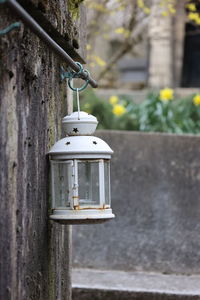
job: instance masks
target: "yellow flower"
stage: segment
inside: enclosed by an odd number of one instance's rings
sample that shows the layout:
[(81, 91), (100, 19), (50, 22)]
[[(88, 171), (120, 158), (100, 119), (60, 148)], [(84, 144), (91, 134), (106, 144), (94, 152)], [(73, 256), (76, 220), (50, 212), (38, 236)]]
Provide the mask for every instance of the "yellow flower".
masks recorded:
[(198, 95), (195, 95), (193, 99), (193, 103), (197, 106), (200, 106), (200, 94), (196, 94)]
[(143, 7), (145, 8), (143, 9), (145, 14), (148, 14), (146, 15), (150, 14), (151, 10), (147, 7)]
[(145, 5), (143, 1), (144, 0), (137, 0), (137, 4), (139, 8), (144, 8), (145, 6)]
[(173, 5), (170, 4), (168, 7), (169, 10), (171, 14), (175, 14), (176, 12), (176, 10)]
[(120, 116), (125, 113), (126, 110), (125, 107), (119, 104), (116, 104), (113, 108), (112, 112), (117, 116)]
[(174, 95), (174, 93), (173, 89), (166, 88), (161, 90), (160, 91), (160, 100), (164, 101), (168, 101), (173, 99)]
[(197, 21), (199, 18), (199, 14), (198, 13), (190, 12), (188, 15), (188, 19), (193, 21)]
[(110, 104), (114, 105), (118, 103), (119, 99), (117, 96), (111, 96), (109, 99)]
[(195, 23), (198, 25), (200, 25), (200, 16), (199, 18), (195, 20)]
[(187, 8), (191, 11), (196, 11), (196, 5), (194, 3), (190, 3), (186, 5), (186, 9)]
[(162, 14), (162, 16), (166, 17), (170, 14), (166, 11), (164, 11), (160, 14)]
[(118, 27), (120, 28), (115, 29), (115, 33), (124, 35), (126, 38), (130, 36), (130, 31), (122, 27)]
[(95, 56), (92, 57), (93, 59), (97, 64), (98, 65), (101, 67), (103, 67), (107, 64), (106, 63), (103, 59), (98, 56), (93, 55)]
[(115, 32), (119, 34), (123, 34), (125, 29), (122, 27), (118, 27), (120, 28), (115, 29)]

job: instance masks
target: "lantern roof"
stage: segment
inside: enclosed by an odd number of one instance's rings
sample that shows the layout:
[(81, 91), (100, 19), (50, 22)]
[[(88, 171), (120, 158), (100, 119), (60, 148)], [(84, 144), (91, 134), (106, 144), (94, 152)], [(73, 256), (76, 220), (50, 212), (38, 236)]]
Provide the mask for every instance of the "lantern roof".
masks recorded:
[(95, 136), (70, 136), (62, 139), (56, 142), (52, 148), (50, 149), (49, 154), (54, 156), (55, 155), (59, 158), (93, 158), (110, 158), (113, 152), (112, 150), (106, 142), (99, 138)]
[(97, 124), (98, 122), (96, 117), (88, 113), (81, 111), (78, 113), (77, 111), (72, 113), (71, 114), (64, 117), (62, 121), (62, 123), (69, 123), (75, 121), (81, 122), (85, 123), (85, 122), (89, 123), (93, 123)]
[(63, 118), (62, 123), (64, 128), (65, 134), (69, 135), (70, 136), (90, 135), (94, 133), (96, 129), (98, 122), (96, 117), (92, 115), (82, 111), (78, 112), (73, 112), (72, 114), (68, 115)]

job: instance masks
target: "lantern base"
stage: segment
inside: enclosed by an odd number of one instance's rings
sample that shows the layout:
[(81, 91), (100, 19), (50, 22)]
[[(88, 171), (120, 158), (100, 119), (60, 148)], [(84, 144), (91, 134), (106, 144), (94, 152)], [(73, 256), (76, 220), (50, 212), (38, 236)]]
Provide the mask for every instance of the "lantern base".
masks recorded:
[(108, 208), (110, 209), (83, 209), (77, 210), (57, 209), (53, 210), (53, 214), (51, 216), (50, 214), (50, 219), (61, 224), (89, 224), (94, 223), (92, 224), (103, 223), (113, 218), (116, 216), (112, 213), (112, 209)]

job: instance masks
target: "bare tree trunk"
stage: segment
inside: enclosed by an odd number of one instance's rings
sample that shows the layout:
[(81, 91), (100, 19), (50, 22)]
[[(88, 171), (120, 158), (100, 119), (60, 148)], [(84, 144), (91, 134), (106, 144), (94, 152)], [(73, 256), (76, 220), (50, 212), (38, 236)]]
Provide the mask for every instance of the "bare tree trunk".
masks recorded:
[(133, 3), (132, 4), (132, 11), (131, 16), (127, 25), (125, 29), (130, 33), (124, 40), (124, 41), (121, 47), (116, 51), (103, 69), (100, 73), (98, 77), (98, 80), (102, 79), (105, 75), (106, 73), (110, 71), (115, 64), (125, 55), (131, 51), (133, 51), (134, 47), (139, 43), (140, 43), (143, 38), (143, 32), (146, 28), (147, 27), (148, 17), (144, 16), (143, 20), (138, 25), (137, 14), (138, 14), (137, 9), (135, 6), (137, 4)]

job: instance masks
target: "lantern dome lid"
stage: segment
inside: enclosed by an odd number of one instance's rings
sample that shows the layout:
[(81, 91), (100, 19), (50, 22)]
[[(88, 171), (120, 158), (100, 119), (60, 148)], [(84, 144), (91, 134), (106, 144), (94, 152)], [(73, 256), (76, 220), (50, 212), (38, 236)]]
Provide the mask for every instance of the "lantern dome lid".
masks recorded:
[(81, 111), (78, 113), (77, 111), (72, 113), (71, 114), (64, 117), (62, 121), (62, 123), (69, 123), (73, 121), (81, 122), (86, 123), (86, 122), (89, 123), (95, 123), (97, 124), (98, 122), (96, 117), (92, 115), (85, 112)]
[(77, 158), (75, 157), (82, 158), (110, 158), (113, 152), (112, 150), (106, 142), (99, 138), (94, 136), (71, 136), (64, 138), (56, 142), (49, 152), (50, 155), (57, 156), (57, 158)]
[(82, 111), (78, 112), (73, 112), (73, 113), (69, 115), (64, 117), (62, 121), (63, 126), (66, 134), (70, 136), (77, 135), (89, 135), (94, 133), (96, 129), (98, 122), (96, 117), (92, 115)]

